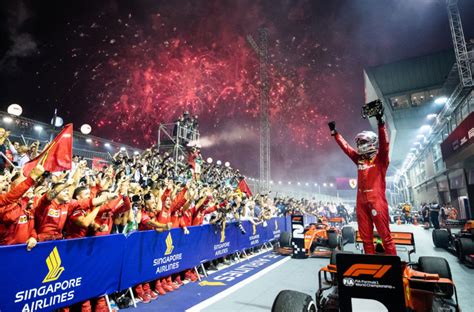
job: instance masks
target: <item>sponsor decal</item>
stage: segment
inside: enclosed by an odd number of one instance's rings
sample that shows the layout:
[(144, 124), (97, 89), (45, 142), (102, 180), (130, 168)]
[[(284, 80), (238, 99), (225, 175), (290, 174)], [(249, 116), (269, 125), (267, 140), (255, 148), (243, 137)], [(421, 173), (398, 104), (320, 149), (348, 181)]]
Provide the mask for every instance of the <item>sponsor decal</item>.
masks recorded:
[(375, 278), (379, 278), (383, 277), (388, 270), (393, 266), (389, 265), (367, 264), (353, 264), (344, 274), (344, 276), (348, 276), (355, 277), (362, 275), (369, 275), (374, 277)]
[(180, 267), (180, 262), (182, 259), (182, 253), (175, 254), (173, 255), (172, 253), (174, 249), (173, 241), (172, 239), (171, 232), (169, 232), (165, 241), (166, 245), (166, 250), (163, 257), (154, 259), (153, 261), (153, 265), (156, 269), (155, 274), (158, 274), (177, 269)]
[(394, 289), (395, 287), (391, 285), (382, 284), (377, 280), (366, 280), (355, 277), (364, 276), (369, 276), (375, 279), (380, 279), (391, 269), (392, 265), (365, 264), (353, 264), (343, 275), (343, 282), (344, 286), (351, 287), (381, 288), (388, 289)]
[(222, 243), (221, 243), (214, 245), (214, 248), (215, 256), (219, 256), (227, 254), (229, 252), (230, 242), (224, 242)]
[(355, 189), (357, 185), (357, 179), (350, 179), (349, 182), (349, 186), (353, 189)]
[(23, 215), (19, 217), (19, 222), (17, 223), (21, 224), (24, 224), (28, 222), (28, 217), (25, 215)]
[(377, 216), (377, 211), (374, 209), (372, 209), (371, 212), (374, 217)]
[(26, 301), (22, 309), (22, 312), (31, 312), (43, 309), (50, 310), (52, 306), (74, 300), (75, 288), (81, 287), (82, 277), (77, 277), (72, 279), (61, 281), (57, 281), (66, 268), (61, 266), (62, 262), (57, 247), (55, 247), (46, 259), (46, 264), (48, 268), (48, 272), (42, 282), (43, 285), (39, 287), (20, 291), (15, 294), (15, 303), (21, 303)]
[(50, 217), (57, 218), (59, 218), (60, 213), (58, 212), (60, 211), (52, 208), (50, 208), (47, 215)]
[(47, 266), (49, 271), (48, 272), (47, 276), (44, 278), (43, 283), (45, 283), (57, 280), (60, 276), (64, 270), (64, 267), (61, 267), (61, 259), (56, 246), (47, 258), (46, 261)]
[(165, 255), (170, 255), (172, 252), (174, 248), (173, 244), (172, 235), (171, 237), (171, 232), (169, 232), (167, 237), (166, 240), (166, 246), (167, 248), (165, 252)]

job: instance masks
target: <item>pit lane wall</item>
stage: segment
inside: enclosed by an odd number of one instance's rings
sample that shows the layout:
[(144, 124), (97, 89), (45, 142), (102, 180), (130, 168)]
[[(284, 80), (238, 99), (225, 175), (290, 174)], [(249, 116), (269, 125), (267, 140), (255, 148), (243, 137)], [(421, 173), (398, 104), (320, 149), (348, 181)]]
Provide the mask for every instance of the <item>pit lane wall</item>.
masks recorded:
[(4, 246), (0, 248), (0, 311), (20, 311), (24, 312), (41, 311), (48, 311), (107, 294), (122, 290), (140, 283), (153, 280), (197, 266), (201, 263), (278, 239), (281, 232), (286, 231), (286, 221), (283, 217), (270, 219), (265, 225), (254, 226), (248, 221), (242, 222), (247, 234), (242, 234), (235, 223), (227, 224), (224, 235), (214, 226), (208, 225), (189, 227), (189, 234), (185, 235), (182, 228), (160, 233), (154, 231), (136, 232), (128, 236), (118, 234), (108, 236), (46, 242), (40, 243), (31, 251), (27, 253), (25, 245)]

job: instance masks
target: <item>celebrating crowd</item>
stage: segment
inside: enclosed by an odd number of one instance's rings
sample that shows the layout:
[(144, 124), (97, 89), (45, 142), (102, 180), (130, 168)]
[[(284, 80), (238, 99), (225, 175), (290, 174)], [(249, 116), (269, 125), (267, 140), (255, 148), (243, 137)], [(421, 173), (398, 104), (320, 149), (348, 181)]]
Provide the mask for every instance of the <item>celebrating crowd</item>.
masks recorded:
[[(136, 231), (154, 230), (160, 232), (180, 227), (185, 234), (189, 233), (188, 227), (209, 224), (215, 226), (217, 231), (224, 231), (227, 226), (234, 226), (245, 235), (245, 231), (241, 221), (248, 221), (255, 225), (266, 226), (266, 221), (273, 217), (297, 213), (305, 213), (323, 217), (343, 216), (349, 222), (349, 214), (344, 206), (288, 197), (272, 198), (269, 193), (253, 195), (239, 171), (230, 167), (204, 162), (199, 146), (187, 146), (187, 157), (176, 158), (168, 153), (161, 153), (153, 146), (142, 153), (129, 156), (126, 151), (118, 151), (109, 163), (98, 165), (74, 155), (70, 161), (70, 169), (56, 172), (49, 172), (44, 170), (44, 150), (51, 146), (41, 146), (36, 142), (29, 146), (9, 141), (9, 131), (0, 128), (1, 171), (0, 180), (1, 191), (0, 200), (0, 245), (26, 244), (27, 251), (32, 250), (38, 242), (122, 233), (126, 235)], [(145, 303), (169, 292), (175, 291), (182, 285), (184, 280), (195, 281), (199, 278), (194, 270), (188, 269), (179, 274), (137, 285), (134, 289), (136, 298)], [(61, 310), (108, 311), (105, 298), (97, 298)], [(204, 264), (206, 268), (213, 269), (221, 262), (232, 260), (231, 256)]]

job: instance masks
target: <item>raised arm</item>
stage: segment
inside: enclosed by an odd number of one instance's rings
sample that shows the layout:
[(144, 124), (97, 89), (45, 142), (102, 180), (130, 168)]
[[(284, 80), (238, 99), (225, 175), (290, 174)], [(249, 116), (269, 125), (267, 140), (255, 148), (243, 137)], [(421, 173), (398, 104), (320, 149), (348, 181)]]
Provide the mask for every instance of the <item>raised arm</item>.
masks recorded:
[(344, 152), (353, 162), (357, 164), (358, 158), (358, 154), (336, 130), (335, 127), (335, 121), (332, 121), (328, 123), (331, 133), (332, 136), (334, 136), (336, 141), (341, 148)]

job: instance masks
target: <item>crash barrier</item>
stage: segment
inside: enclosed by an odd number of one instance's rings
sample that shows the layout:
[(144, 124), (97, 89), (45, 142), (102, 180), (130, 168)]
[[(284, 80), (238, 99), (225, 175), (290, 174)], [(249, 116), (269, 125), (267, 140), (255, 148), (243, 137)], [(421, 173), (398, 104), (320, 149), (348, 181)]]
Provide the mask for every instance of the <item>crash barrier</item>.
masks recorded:
[(216, 226), (208, 225), (189, 227), (189, 234), (185, 235), (181, 228), (161, 233), (150, 231), (132, 233), (129, 237), (119, 234), (107, 236), (55, 241), (40, 243), (30, 252), (26, 251), (25, 245), (4, 246), (0, 248), (1, 265), (0, 270), (0, 311), (48, 311), (107, 294), (126, 289), (137, 284), (170, 275), (199, 265), (203, 262), (215, 259), (278, 239), (281, 232), (286, 230), (285, 218), (273, 218), (262, 225), (254, 226), (246, 220), (242, 225), (247, 233), (243, 234), (236, 223), (227, 224), (224, 234)]

